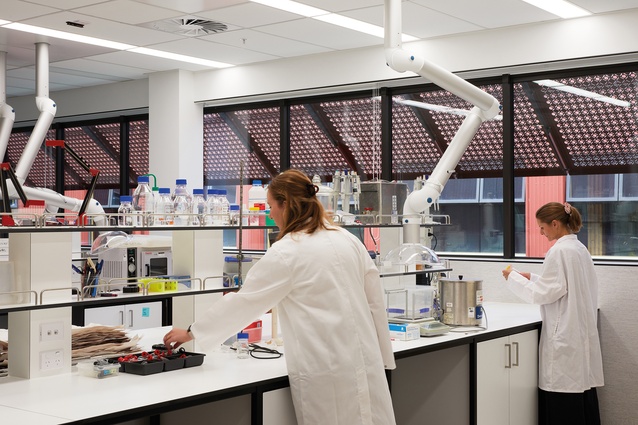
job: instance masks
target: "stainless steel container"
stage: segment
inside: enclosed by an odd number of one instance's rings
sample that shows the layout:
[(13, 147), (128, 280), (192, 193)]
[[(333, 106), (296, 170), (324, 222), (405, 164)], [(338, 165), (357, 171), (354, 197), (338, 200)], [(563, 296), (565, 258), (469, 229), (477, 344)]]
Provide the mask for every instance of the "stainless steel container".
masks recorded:
[(458, 325), (469, 326), (480, 325), (483, 314), (482, 308), (483, 298), (481, 280), (464, 280), (459, 275), (459, 279), (443, 278), (439, 280), (440, 305), (443, 311), (442, 319), (443, 323), (450, 325)]

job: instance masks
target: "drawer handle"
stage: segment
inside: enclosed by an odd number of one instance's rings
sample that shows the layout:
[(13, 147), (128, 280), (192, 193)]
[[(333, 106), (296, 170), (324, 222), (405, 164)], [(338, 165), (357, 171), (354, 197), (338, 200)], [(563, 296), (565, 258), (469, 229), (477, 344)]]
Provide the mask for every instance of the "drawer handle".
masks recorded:
[(508, 359), (508, 363), (505, 366), (506, 369), (508, 369), (512, 367), (511, 355), (512, 353), (511, 344), (505, 344), (508, 354), (507, 355)]
[(512, 344), (515, 349), (515, 360), (512, 366), (514, 366), (518, 367), (519, 365), (519, 343), (517, 342), (513, 342)]

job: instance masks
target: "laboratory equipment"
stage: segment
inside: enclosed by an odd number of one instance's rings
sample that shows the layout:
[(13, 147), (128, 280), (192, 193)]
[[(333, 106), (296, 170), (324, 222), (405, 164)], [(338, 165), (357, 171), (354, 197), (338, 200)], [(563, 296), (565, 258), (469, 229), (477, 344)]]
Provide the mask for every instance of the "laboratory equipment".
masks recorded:
[(439, 279), (439, 290), (441, 307), (443, 311), (442, 322), (449, 325), (470, 326), (480, 325), (483, 317), (483, 311), (482, 307), (483, 301), (482, 284), (482, 280), (463, 280), (463, 276), (459, 276), (459, 279), (445, 278)]
[(463, 79), (413, 53), (403, 49), (401, 40), (402, 28), (401, 0), (385, 0), (384, 44), (385, 48), (386, 64), (397, 72), (412, 71), (442, 88), (451, 92), (475, 106), (467, 112), (466, 117), (429, 177), (425, 182), (423, 188), (410, 194), (405, 201), (403, 208), (403, 242), (408, 243), (420, 243), (420, 226), (422, 222), (421, 212), (427, 218), (430, 214), (430, 207), (436, 203), (444, 187), (481, 124), (495, 117), (500, 112), (500, 105), (494, 97)]
[(171, 199), (170, 190), (169, 188), (159, 188), (159, 195), (156, 201), (155, 206), (155, 214), (154, 216), (156, 225), (174, 225), (174, 205)]
[(144, 226), (149, 225), (150, 215), (153, 209), (153, 194), (149, 184), (149, 176), (139, 176), (137, 179), (137, 186), (132, 195), (132, 203), (135, 216), (133, 221), (135, 226)]
[(204, 224), (204, 220), (207, 209), (206, 204), (206, 200), (204, 197), (204, 189), (193, 189), (193, 195), (191, 204), (192, 206), (192, 210), (191, 225), (198, 226)]
[(124, 227), (128, 227), (133, 226), (134, 220), (133, 216), (134, 212), (132, 202), (132, 197), (128, 195), (121, 195), (120, 198), (120, 204), (118, 208), (118, 225)]
[(393, 211), (393, 199), (396, 199), (396, 217), (401, 216), (403, 212), (402, 208), (408, 195), (408, 188), (405, 183), (381, 181), (372, 181), (368, 182), (361, 182), (361, 209), (370, 211), (371, 214), (379, 219), (379, 223), (388, 224), (392, 223)]
[(230, 219), (229, 215), (230, 209), (230, 204), (227, 198), (227, 189), (219, 189), (219, 203), (220, 225), (230, 225)]
[(191, 208), (191, 197), (187, 187), (187, 179), (176, 179), (176, 183), (173, 198), (175, 216), (174, 223), (177, 226), (187, 226)]
[(237, 334), (236, 346), (235, 346), (237, 358), (242, 359), (247, 359), (249, 356), (249, 343), (248, 339), (249, 337), (247, 333), (242, 332)]
[(433, 309), (435, 294), (435, 288), (430, 286), (416, 285), (409, 285), (402, 288), (392, 289), (386, 289), (386, 309), (389, 322), (401, 323), (414, 321), (416, 322), (431, 318)]

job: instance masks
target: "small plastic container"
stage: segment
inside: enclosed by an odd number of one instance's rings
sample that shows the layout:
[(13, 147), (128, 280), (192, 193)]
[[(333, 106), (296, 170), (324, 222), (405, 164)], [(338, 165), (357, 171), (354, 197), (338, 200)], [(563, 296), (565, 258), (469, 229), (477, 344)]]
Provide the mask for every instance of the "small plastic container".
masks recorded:
[(98, 360), (94, 361), (79, 362), (77, 365), (79, 373), (84, 376), (92, 377), (100, 379), (112, 376), (118, 375), (120, 370), (120, 363), (111, 363), (104, 361)]
[(249, 337), (247, 333), (237, 333), (236, 349), (237, 359), (245, 359), (249, 357)]

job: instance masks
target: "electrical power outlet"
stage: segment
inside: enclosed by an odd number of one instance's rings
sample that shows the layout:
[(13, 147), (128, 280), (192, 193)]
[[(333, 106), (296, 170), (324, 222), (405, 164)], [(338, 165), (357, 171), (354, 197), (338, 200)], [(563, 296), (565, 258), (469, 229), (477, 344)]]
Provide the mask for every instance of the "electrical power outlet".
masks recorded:
[(40, 342), (58, 341), (63, 340), (64, 336), (64, 332), (63, 330), (64, 326), (64, 322), (50, 322), (46, 323), (42, 323), (40, 326)]
[(40, 353), (40, 369), (43, 371), (47, 370), (60, 369), (63, 367), (63, 350), (59, 349), (60, 350), (55, 350), (45, 351)]

